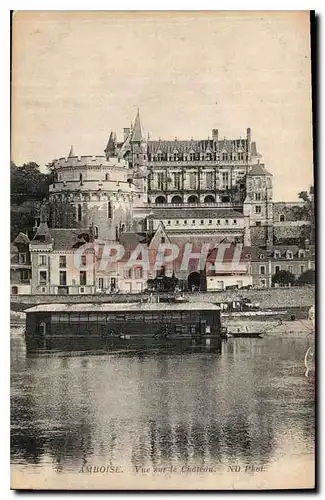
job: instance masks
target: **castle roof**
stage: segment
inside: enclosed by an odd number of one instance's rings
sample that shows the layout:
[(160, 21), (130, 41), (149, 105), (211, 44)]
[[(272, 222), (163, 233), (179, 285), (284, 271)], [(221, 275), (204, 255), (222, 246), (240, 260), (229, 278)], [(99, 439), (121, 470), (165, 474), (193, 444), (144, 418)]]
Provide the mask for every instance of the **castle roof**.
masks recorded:
[(60, 229), (54, 228), (49, 230), (50, 235), (53, 239), (53, 250), (70, 250), (79, 248), (82, 244), (86, 244), (89, 239), (89, 229)]
[(176, 151), (180, 153), (201, 152), (206, 152), (208, 149), (212, 152), (216, 150), (223, 152), (231, 153), (241, 149), (246, 152), (247, 146), (247, 140), (245, 139), (224, 140), (214, 141), (212, 139), (192, 140), (176, 140), (168, 140), (148, 141), (148, 153), (155, 153), (159, 152), (164, 153), (172, 153)]
[(111, 132), (105, 149), (104, 152), (115, 152), (116, 142), (116, 134), (113, 132)]
[(253, 165), (251, 169), (248, 173), (248, 175), (253, 176), (269, 175), (271, 176), (272, 174), (266, 170), (264, 164), (255, 164), (257, 165)]
[(135, 121), (134, 126), (131, 133), (131, 142), (141, 142), (145, 141), (144, 135), (141, 123), (139, 111), (139, 108), (138, 108), (136, 117)]
[(156, 219), (196, 219), (200, 218), (205, 219), (224, 219), (228, 218), (237, 219), (245, 217), (241, 212), (238, 212), (232, 209), (199, 208), (195, 209), (195, 211), (191, 208), (184, 208), (180, 209), (176, 208), (155, 208), (152, 214), (147, 218)]
[(30, 241), (27, 235), (21, 232), (20, 232), (15, 239), (14, 238), (13, 244), (29, 244), (30, 242)]

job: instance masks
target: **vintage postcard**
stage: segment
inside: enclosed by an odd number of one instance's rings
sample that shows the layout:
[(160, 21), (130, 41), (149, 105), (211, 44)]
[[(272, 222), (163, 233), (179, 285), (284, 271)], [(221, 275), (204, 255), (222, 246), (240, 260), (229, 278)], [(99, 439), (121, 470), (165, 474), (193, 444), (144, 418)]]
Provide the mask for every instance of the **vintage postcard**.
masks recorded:
[(231, 11), (118, 12), (110, 11), (17, 11), (12, 14), (11, 251), (11, 489), (80, 490), (265, 490), (315, 488), (315, 244), (313, 158), (312, 78), (313, 15), (307, 11)]

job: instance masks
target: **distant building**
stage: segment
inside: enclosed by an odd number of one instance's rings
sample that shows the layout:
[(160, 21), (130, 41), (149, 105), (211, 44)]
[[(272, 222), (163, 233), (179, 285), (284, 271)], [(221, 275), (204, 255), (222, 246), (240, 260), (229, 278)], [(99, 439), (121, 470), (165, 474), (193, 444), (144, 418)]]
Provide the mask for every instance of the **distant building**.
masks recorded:
[(31, 286), (32, 271), (30, 250), (29, 249), (30, 240), (26, 234), (20, 232), (12, 243), (10, 251), (11, 255), (10, 272), (11, 294), (16, 295), (28, 295), (32, 293)]

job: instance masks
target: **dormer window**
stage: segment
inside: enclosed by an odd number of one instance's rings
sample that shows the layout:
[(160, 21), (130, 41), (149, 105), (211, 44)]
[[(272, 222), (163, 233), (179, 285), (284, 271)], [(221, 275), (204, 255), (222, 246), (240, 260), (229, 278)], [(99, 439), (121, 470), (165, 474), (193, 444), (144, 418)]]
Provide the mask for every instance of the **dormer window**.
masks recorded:
[(293, 259), (293, 255), (292, 251), (287, 251), (287, 259)]
[(259, 258), (260, 260), (264, 260), (265, 259), (265, 255), (263, 254), (259, 254)]
[(282, 222), (286, 221), (285, 220), (285, 217), (282, 213), (279, 217), (279, 221)]
[(195, 159), (195, 154), (194, 153), (190, 153), (190, 161), (194, 161)]
[(224, 152), (222, 155), (222, 159), (223, 161), (227, 161), (228, 159), (228, 154)]
[(305, 256), (305, 251), (303, 250), (299, 250), (299, 258), (304, 258)]
[(275, 250), (274, 253), (274, 257), (277, 258), (281, 258), (281, 252), (279, 250)]

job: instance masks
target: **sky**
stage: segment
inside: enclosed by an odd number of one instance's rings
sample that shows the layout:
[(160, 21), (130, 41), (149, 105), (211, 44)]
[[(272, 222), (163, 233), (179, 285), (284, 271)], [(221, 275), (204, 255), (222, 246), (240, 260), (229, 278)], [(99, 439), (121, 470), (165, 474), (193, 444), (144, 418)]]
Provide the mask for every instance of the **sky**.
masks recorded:
[(245, 137), (247, 127), (252, 128), (252, 136), (267, 168), (273, 175), (274, 201), (295, 201), (299, 192), (313, 184), (313, 167), (309, 12), (197, 12), (77, 12), (21, 12), (14, 13), (12, 48), (12, 85), (11, 158), (17, 165), (33, 160), (43, 167), (54, 158), (67, 156), (72, 143), (76, 155), (102, 155), (111, 129), (122, 141), (122, 130), (133, 122), (139, 106), (143, 127), (152, 139), (206, 139), (211, 136), (213, 127), (219, 129), (219, 137), (227, 139)]

